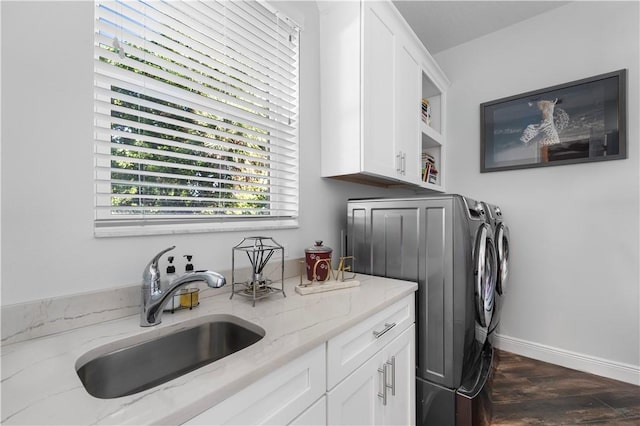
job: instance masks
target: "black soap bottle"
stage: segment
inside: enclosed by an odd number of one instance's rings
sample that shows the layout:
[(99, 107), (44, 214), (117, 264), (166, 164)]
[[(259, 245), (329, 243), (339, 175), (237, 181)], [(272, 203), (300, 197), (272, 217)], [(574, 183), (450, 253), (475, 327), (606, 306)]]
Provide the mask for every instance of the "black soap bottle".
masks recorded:
[[(176, 269), (173, 263), (174, 259), (174, 256), (169, 256), (168, 259), (169, 264), (166, 269), (166, 280), (169, 285), (174, 280), (175, 276)], [(173, 312), (180, 307), (180, 295), (177, 293), (168, 301), (164, 310), (167, 311)]]

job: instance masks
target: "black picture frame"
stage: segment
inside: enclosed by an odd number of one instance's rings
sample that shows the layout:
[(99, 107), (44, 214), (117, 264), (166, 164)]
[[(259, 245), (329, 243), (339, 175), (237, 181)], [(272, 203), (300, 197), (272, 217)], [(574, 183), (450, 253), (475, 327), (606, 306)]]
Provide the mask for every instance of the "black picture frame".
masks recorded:
[(627, 158), (626, 99), (627, 69), (616, 71), (480, 104), (481, 122), (481, 148), (480, 159), (481, 173), (498, 171), (623, 159)]

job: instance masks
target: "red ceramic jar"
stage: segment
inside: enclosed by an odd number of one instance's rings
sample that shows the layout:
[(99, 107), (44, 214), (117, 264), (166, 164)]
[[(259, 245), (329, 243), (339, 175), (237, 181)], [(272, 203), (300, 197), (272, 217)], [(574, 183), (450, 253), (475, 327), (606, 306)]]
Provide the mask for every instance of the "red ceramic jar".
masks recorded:
[(332, 249), (322, 245), (322, 240), (317, 240), (314, 246), (309, 248), (305, 249), (305, 255), (307, 275), (307, 279), (310, 281), (314, 281), (314, 272), (315, 274), (315, 280), (320, 281), (325, 281), (328, 277), (329, 273), (329, 269), (331, 266), (331, 261)]

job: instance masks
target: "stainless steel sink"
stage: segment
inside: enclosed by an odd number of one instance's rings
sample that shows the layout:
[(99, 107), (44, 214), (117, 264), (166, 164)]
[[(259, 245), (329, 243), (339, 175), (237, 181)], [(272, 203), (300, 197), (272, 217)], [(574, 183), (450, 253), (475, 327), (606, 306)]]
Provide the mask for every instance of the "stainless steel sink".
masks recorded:
[(203, 320), (198, 324), (193, 324), (143, 342), (132, 344), (130, 339), (109, 347), (108, 352), (99, 354), (99, 349), (80, 358), (76, 365), (76, 371), (86, 390), (95, 397), (104, 399), (121, 397), (143, 391), (166, 382), (239, 351), (255, 343), (264, 337), (265, 331), (256, 325), (230, 315), (215, 315)]

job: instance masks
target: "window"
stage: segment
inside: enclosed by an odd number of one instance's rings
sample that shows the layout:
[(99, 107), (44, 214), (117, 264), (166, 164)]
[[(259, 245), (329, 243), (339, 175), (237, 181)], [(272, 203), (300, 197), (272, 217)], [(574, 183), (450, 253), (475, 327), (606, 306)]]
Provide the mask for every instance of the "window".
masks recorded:
[(123, 1), (96, 1), (95, 40), (95, 117), (96, 235), (120, 235), (295, 226), (298, 213), (298, 29), (295, 23), (258, 1)]

